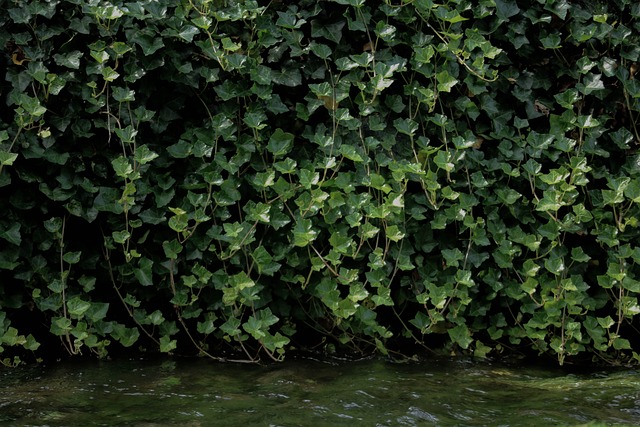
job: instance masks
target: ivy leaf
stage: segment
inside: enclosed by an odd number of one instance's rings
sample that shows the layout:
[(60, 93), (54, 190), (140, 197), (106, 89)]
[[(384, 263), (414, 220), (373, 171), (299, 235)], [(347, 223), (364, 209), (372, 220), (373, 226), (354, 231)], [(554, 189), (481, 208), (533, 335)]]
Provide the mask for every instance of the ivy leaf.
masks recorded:
[(135, 101), (135, 91), (127, 88), (118, 87), (114, 87), (112, 91), (112, 95), (114, 99), (118, 102), (131, 102)]
[(450, 92), (453, 87), (458, 83), (458, 80), (449, 74), (448, 70), (444, 70), (436, 74), (437, 86), (438, 91), (443, 92)]
[(273, 256), (262, 246), (260, 246), (255, 249), (251, 255), (253, 260), (256, 262), (258, 269), (259, 274), (263, 274), (269, 276), (271, 276), (277, 271), (281, 268), (281, 264), (273, 261)]
[(582, 82), (578, 82), (576, 85), (577, 90), (585, 95), (588, 95), (595, 91), (605, 90), (604, 83), (601, 79), (601, 75), (597, 74), (587, 73), (584, 77)]
[(2, 151), (0, 151), (0, 165), (5, 165), (9, 166), (13, 165), (14, 161), (17, 159), (18, 155), (17, 153), (13, 153)]
[(271, 136), (267, 145), (267, 150), (272, 153), (276, 157), (283, 157), (290, 152), (293, 145), (294, 134), (289, 133), (284, 131), (279, 127)]
[(177, 348), (177, 340), (171, 340), (170, 336), (162, 336), (159, 341), (160, 343), (160, 351), (164, 353), (169, 353)]
[(241, 334), (240, 328), (241, 322), (238, 318), (232, 316), (223, 324), (221, 325), (220, 329), (225, 333), (230, 336), (236, 336)]
[(160, 156), (149, 149), (147, 145), (139, 145), (136, 149), (134, 156), (134, 160), (142, 165), (146, 164)]
[(4, 230), (0, 232), (0, 237), (1, 237), (14, 245), (18, 246), (22, 243), (21, 235), (20, 231), (21, 225), (20, 223), (13, 223), (9, 228)]
[(451, 339), (463, 349), (467, 349), (473, 341), (471, 334), (469, 330), (466, 325), (461, 324), (447, 330), (448, 333)]
[(559, 35), (555, 33), (553, 33), (548, 36), (541, 39), (540, 40), (540, 41), (542, 45), (545, 49), (559, 49), (562, 47), (561, 43), (561, 39)]
[(355, 7), (360, 7), (364, 6), (365, 2), (365, 0), (331, 0), (339, 4), (352, 6)]
[(571, 259), (576, 262), (585, 263), (583, 262), (587, 262), (592, 259), (591, 258), (588, 254), (586, 254), (582, 248), (583, 247), (573, 247), (571, 251)]
[(496, 14), (498, 18), (502, 21), (508, 21), (510, 17), (517, 15), (520, 11), (515, 0), (495, 0), (496, 10)]
[(50, 331), (55, 335), (61, 336), (71, 331), (72, 327), (72, 322), (69, 318), (65, 317), (54, 317), (51, 321)]
[(112, 161), (112, 166), (117, 176), (125, 178), (133, 173), (133, 168), (128, 159), (122, 156), (120, 156)]
[(190, 43), (192, 42), (194, 36), (200, 33), (200, 31), (195, 26), (191, 25), (183, 25), (178, 33), (178, 36), (182, 39)]
[(146, 56), (152, 55), (154, 53), (165, 46), (162, 38), (139, 32), (132, 31), (129, 36), (129, 39), (137, 44), (141, 47), (144, 54)]
[(294, 246), (303, 247), (307, 246), (317, 238), (317, 232), (313, 229), (311, 220), (302, 218), (299, 218), (296, 222), (293, 231), (293, 242)]
[(251, 315), (246, 322), (242, 324), (242, 328), (248, 333), (258, 340), (266, 336), (266, 333), (262, 330), (264, 326), (263, 326), (262, 322), (255, 317)]
[(84, 313), (84, 317), (88, 320), (92, 322), (97, 322), (106, 318), (109, 306), (109, 303), (102, 303), (92, 302), (89, 307)]
[(78, 318), (82, 317), (84, 313), (90, 309), (92, 304), (90, 302), (84, 301), (79, 297), (74, 297), (67, 302), (67, 308), (69, 314)]
[(123, 244), (131, 237), (131, 233), (130, 232), (126, 230), (121, 230), (123, 231), (116, 231), (112, 232), (112, 237), (115, 243), (119, 244)]
[(573, 88), (570, 88), (559, 94), (554, 95), (554, 97), (559, 104), (564, 108), (572, 110), (580, 98), (580, 96), (577, 90)]
[(163, 241), (162, 245), (165, 255), (170, 259), (177, 259), (178, 254), (182, 253), (183, 247), (176, 239), (169, 241)]
[(247, 288), (255, 287), (255, 283), (245, 272), (241, 272), (237, 274), (229, 277), (229, 285), (233, 288), (240, 290)]
[(80, 259), (82, 252), (80, 251), (77, 251), (73, 252), (68, 252), (64, 253), (63, 258), (64, 262), (68, 263), (69, 264), (77, 264), (80, 260)]
[(332, 51), (330, 47), (326, 45), (325, 44), (312, 42), (310, 45), (311, 51), (315, 54), (322, 59), (327, 59), (332, 55)]
[(562, 274), (565, 269), (564, 259), (560, 256), (551, 256), (545, 259), (544, 264), (545, 268), (551, 273), (557, 276)]
[(448, 172), (452, 171), (455, 165), (452, 162), (452, 154), (447, 151), (439, 150), (434, 158), (434, 163), (440, 168)]
[(116, 80), (116, 79), (121, 75), (112, 68), (108, 66), (103, 68), (102, 73), (103, 79), (107, 82), (112, 82)]
[(273, 352), (279, 349), (281, 349), (288, 344), (289, 344), (290, 340), (289, 338), (284, 336), (277, 331), (274, 335), (267, 335), (262, 338), (262, 343), (269, 351)]
[(138, 267), (134, 270), (134, 274), (139, 283), (143, 286), (151, 286), (154, 284), (152, 271), (154, 262), (150, 259), (145, 257), (141, 257), (138, 262)]
[(75, 50), (75, 51), (68, 52), (64, 54), (54, 54), (53, 57), (56, 64), (62, 66), (73, 69), (80, 69), (80, 60), (84, 54), (80, 51)]
[(397, 242), (401, 240), (405, 237), (405, 233), (402, 232), (397, 225), (390, 225), (392, 226), (388, 226), (385, 230), (385, 234), (388, 239), (392, 241)]

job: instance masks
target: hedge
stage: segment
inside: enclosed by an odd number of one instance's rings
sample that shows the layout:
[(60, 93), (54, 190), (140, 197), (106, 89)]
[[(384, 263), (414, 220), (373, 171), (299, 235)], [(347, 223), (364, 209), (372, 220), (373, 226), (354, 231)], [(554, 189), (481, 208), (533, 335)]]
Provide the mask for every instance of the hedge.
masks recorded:
[(0, 4), (0, 45), (5, 47), (0, 124), (0, 350), (6, 366), (55, 354), (108, 356), (124, 350), (199, 355), (221, 360), (282, 360), (288, 351), (305, 350), (346, 354), (412, 354), (426, 350), (490, 356), (516, 351), (565, 361), (592, 360), (614, 363), (640, 362), (638, 343), (640, 144), (640, 3), (630, 0), (593, 1), (545, 0), (337, 0), (288, 2), (279, 0), (136, 0), (128, 2), (65, 0), (17, 0)]

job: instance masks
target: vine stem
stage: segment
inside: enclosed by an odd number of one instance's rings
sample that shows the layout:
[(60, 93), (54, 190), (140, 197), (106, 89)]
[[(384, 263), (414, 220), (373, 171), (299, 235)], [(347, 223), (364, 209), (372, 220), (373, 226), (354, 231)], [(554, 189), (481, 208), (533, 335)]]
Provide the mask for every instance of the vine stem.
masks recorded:
[[(61, 232), (59, 244), (60, 248), (59, 256), (60, 266), (61, 292), (62, 299), (63, 317), (68, 320), (69, 320), (66, 303), (66, 280), (64, 270), (64, 239), (66, 224), (66, 215), (63, 219)], [(72, 355), (76, 355), (79, 351), (75, 349), (75, 346), (71, 342), (69, 331), (65, 331), (66, 347), (67, 351)]]
[[(203, 355), (213, 360), (221, 362), (246, 363), (257, 363), (256, 359), (252, 358), (247, 354), (250, 360), (236, 359), (229, 359), (221, 357), (217, 357), (212, 355), (208, 352), (194, 339), (181, 314), (181, 309), (179, 305), (174, 305), (177, 318), (181, 326), (196, 349)], [(175, 259), (170, 259), (169, 274), (170, 287), (174, 296), (174, 298), (176, 294), (175, 277), (173, 272), (175, 263)]]
[(109, 272), (110, 280), (114, 289), (116, 292), (119, 299), (123, 305), (128, 314), (135, 323), (156, 345), (160, 346), (160, 342), (141, 324), (138, 321), (134, 316), (133, 312), (128, 305), (124, 299), (116, 283), (110, 258), (108, 249), (103, 249), (103, 255), (107, 263)]

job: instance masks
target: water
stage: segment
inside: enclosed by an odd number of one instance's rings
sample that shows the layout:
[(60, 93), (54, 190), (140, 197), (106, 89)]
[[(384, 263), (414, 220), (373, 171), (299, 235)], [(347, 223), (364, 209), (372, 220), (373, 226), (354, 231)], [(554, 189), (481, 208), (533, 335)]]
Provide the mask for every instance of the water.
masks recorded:
[(525, 426), (560, 425), (573, 426), (596, 422), (611, 425), (640, 425), (640, 373), (633, 370), (572, 374), (562, 370), (453, 360), (416, 364), (397, 364), (376, 360), (335, 364), (308, 360), (296, 360), (269, 366), (218, 364), (202, 360), (165, 361), (67, 362), (47, 367), (35, 367), (0, 370), (0, 426), (226, 426)]

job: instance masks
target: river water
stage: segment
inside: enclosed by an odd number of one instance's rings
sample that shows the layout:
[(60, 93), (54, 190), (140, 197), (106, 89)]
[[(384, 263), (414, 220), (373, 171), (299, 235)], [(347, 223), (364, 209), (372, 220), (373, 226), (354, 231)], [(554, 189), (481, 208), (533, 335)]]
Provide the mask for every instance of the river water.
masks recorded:
[(265, 366), (211, 363), (203, 360), (131, 360), (60, 363), (55, 365), (0, 369), (0, 426), (225, 426), (461, 426), (640, 425), (640, 373), (634, 370), (601, 371), (586, 373), (571, 373), (565, 370), (506, 364), (479, 363), (466, 360), (444, 360), (407, 364), (392, 363), (384, 360), (332, 363), (306, 359)]

